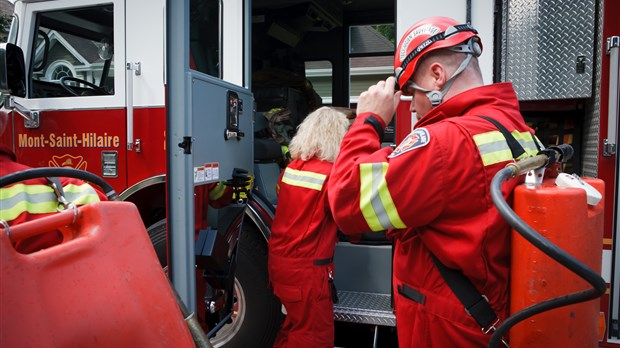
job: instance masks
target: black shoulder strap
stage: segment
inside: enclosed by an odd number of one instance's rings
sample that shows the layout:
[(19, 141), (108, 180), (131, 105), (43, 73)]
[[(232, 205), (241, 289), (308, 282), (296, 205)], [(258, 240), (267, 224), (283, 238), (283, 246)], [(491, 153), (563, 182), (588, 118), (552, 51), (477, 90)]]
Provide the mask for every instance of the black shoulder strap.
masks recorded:
[(444, 280), (464, 306), (468, 314), (473, 317), (483, 330), (491, 328), (497, 320), (497, 316), (489, 304), (488, 299), (479, 292), (470, 281), (462, 272), (449, 268), (439, 261), (435, 255), (431, 253), (432, 258)]
[(496, 126), (496, 127), (502, 134), (506, 140), (510, 149), (511, 149), (512, 155), (515, 160), (525, 153), (524, 149), (521, 145), (514, 137), (502, 124), (488, 116), (479, 116), (488, 121)]
[[(496, 314), (490, 305), (487, 298), (480, 293), (466, 276), (460, 271), (449, 268), (439, 261), (435, 255), (431, 253), (431, 257), (443, 279), (464, 306), (468, 314), (472, 316), (483, 329), (483, 331), (491, 329), (498, 319)], [(494, 124), (502, 134), (506, 140), (511, 151), (513, 158), (516, 159), (526, 152), (523, 147), (506, 128), (497, 121), (487, 116), (479, 116), (482, 118)]]

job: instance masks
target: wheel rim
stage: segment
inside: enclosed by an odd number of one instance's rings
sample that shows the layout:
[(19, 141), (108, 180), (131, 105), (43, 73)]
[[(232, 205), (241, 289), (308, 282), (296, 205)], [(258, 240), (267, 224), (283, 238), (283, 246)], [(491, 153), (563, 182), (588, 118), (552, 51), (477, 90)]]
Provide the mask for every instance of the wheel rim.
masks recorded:
[(226, 344), (238, 334), (238, 332), (243, 325), (245, 319), (246, 309), (246, 304), (245, 295), (242, 287), (237, 278), (234, 279), (233, 299), (233, 309), (232, 322), (224, 326), (217, 332), (216, 336), (211, 339), (210, 340), (214, 347), (220, 347)]

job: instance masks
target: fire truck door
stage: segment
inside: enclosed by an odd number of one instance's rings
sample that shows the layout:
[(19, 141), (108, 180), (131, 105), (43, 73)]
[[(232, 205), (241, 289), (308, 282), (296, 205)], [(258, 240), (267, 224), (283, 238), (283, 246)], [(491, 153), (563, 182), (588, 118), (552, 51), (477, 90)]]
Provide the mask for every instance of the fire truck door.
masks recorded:
[(608, 156), (615, 155), (615, 194), (611, 238), (612, 243), (611, 247), (611, 251), (604, 252), (604, 266), (611, 268), (612, 276), (610, 281), (610, 309), (609, 342), (620, 343), (620, 260), (620, 245), (619, 241), (620, 235), (619, 229), (620, 223), (620, 162), (618, 159), (617, 149), (607, 147), (607, 142), (612, 143), (616, 146), (618, 129), (620, 102), (620, 36), (613, 36), (608, 39), (607, 46), (607, 51), (609, 55), (610, 72), (609, 83), (608, 124), (608, 139), (604, 139), (604, 156)]
[(165, 173), (166, 169), (165, 162), (165, 129), (166, 125), (165, 92), (166, 77), (165, 64), (165, 47), (166, 34), (165, 27), (165, 0), (151, 0), (147, 3), (138, 1), (126, 1), (125, 34), (126, 58), (119, 70), (119, 75), (124, 78), (126, 90), (125, 100), (126, 106), (126, 142), (122, 145), (127, 151), (127, 172), (129, 187), (145, 178)]
[[(26, 80), (28, 89), (26, 98), (15, 98), (15, 101), (38, 116), (38, 122), (34, 124), (13, 113), (14, 135), (13, 144), (19, 161), (32, 166), (50, 166), (71, 167), (89, 171), (104, 177), (118, 190), (126, 186), (123, 162), (125, 158), (123, 143), (125, 138), (125, 88), (122, 67), (125, 60), (124, 37), (124, 0), (83, 0), (77, 6), (74, 0), (19, 2), (14, 5), (20, 24), (17, 45), (23, 49), (27, 73)], [(109, 155), (110, 160), (108, 168), (103, 162), (104, 154)]]

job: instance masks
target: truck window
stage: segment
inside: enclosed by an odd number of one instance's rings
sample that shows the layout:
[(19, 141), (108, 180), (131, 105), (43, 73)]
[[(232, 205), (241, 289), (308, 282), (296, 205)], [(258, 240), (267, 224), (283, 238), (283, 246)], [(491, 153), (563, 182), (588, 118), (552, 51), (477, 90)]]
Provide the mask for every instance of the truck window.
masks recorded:
[(350, 104), (355, 104), (360, 94), (370, 86), (393, 75), (393, 57), (395, 46), (395, 29), (393, 24), (389, 24), (362, 25), (349, 27), (349, 56)]
[(221, 0), (190, 0), (190, 31), (189, 35), (190, 59), (190, 68), (221, 79), (221, 65), (220, 63), (222, 55), (221, 48)]
[(36, 15), (36, 25), (31, 56), (30, 70), (31, 82), (31, 98), (73, 97), (114, 94), (114, 73), (113, 4), (104, 5), (47, 12), (41, 12)]
[(321, 98), (323, 105), (332, 105), (333, 83), (332, 79), (333, 73), (332, 63), (327, 60), (322, 60), (318, 61), (309, 61), (305, 62), (305, 77), (311, 82), (314, 89)]

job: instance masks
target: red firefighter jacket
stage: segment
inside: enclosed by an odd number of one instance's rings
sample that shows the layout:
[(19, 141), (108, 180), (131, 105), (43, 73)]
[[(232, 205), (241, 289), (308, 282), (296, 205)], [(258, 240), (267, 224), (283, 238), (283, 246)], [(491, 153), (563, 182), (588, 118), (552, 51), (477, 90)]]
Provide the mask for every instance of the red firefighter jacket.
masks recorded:
[[(509, 227), (494, 207), (489, 192), (490, 184), (494, 174), (512, 160), (511, 151), (495, 125), (477, 116), (484, 115), (495, 119), (511, 132), (529, 154), (536, 153), (536, 145), (528, 127), (519, 112), (518, 102), (511, 84), (501, 83), (476, 88), (452, 97), (433, 109), (416, 124), (414, 129), (395, 149), (381, 148), (376, 132), (372, 126), (364, 123), (369, 114), (360, 114), (344, 139), (329, 182), (330, 203), (336, 222), (344, 233), (387, 230), (389, 236), (395, 239), (394, 262), (394, 287), (405, 284), (428, 297), (425, 309), (434, 311), (431, 298), (442, 298), (442, 303), (435, 315), (475, 329), (479, 333), (480, 329), (443, 280), (431, 258), (431, 252), (448, 267), (462, 271), (488, 299), (499, 317), (505, 319), (508, 313), (508, 282), (510, 242)], [(428, 346), (434, 341), (431, 337), (451, 335), (442, 331), (441, 325), (425, 325), (416, 323), (415, 328), (426, 332), (402, 333), (418, 338), (404, 339), (406, 346), (416, 346), (415, 339), (422, 346)], [(508, 198), (517, 181), (511, 180), (503, 185), (503, 196)], [(396, 314), (399, 325), (409, 319), (399, 317), (398, 295), (397, 294)], [(469, 346), (470, 339), (463, 339), (457, 346)], [(453, 342), (459, 342), (459, 338), (453, 336)], [(400, 331), (398, 340), (403, 344)]]
[(269, 253), (277, 256), (295, 258), (322, 259), (333, 257), (337, 234), (337, 227), (330, 212), (327, 197), (327, 184), (332, 166), (332, 163), (313, 158), (307, 161), (295, 160), (290, 163), (281, 175), (278, 184), (279, 188), (278, 203), (271, 232), (269, 243)]
[[(0, 189), (0, 219), (6, 221), (10, 226), (56, 213), (59, 203), (53, 190), (45, 178), (37, 178), (14, 184)], [(60, 178), (64, 193), (68, 201), (72, 202), (78, 206), (92, 202), (108, 200), (102, 192), (81, 180), (70, 178)], [(22, 240), (16, 243), (15, 249), (23, 253), (28, 253), (60, 243), (62, 239), (61, 233), (46, 233)], [(15, 161), (15, 155), (6, 147), (0, 145), (0, 177), (31, 168)]]

